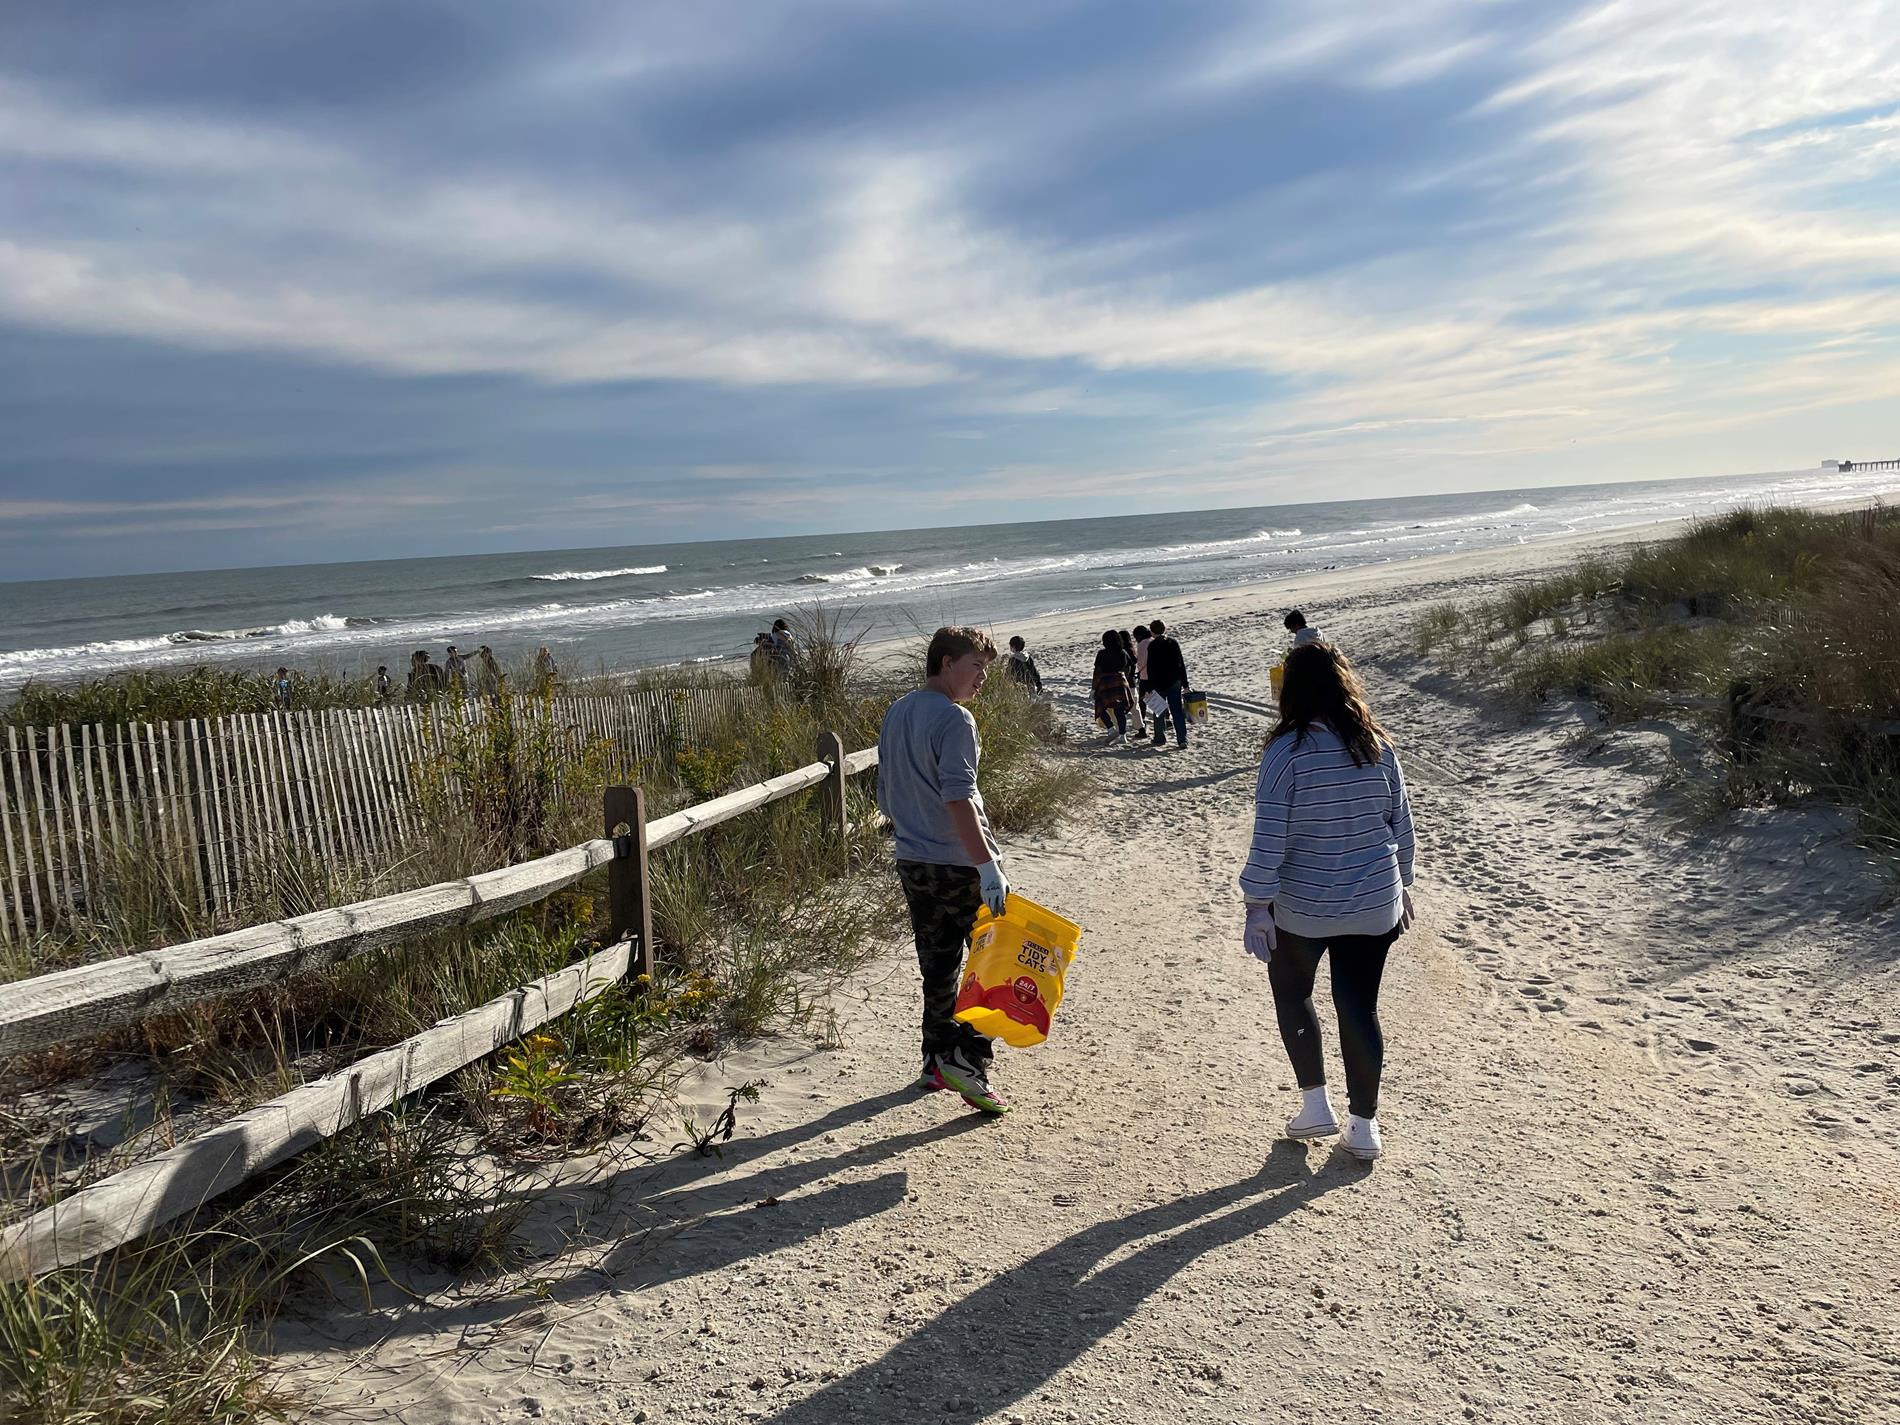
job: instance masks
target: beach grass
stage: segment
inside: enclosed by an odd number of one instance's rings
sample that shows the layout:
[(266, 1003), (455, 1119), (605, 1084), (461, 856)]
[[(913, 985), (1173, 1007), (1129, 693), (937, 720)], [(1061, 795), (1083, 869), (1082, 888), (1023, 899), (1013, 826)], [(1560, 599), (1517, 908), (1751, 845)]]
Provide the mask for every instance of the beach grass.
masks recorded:
[[(29, 679), (0, 708), (0, 726), (32, 727), (92, 725), (114, 727), (133, 723), (201, 720), (274, 711), (278, 706), (272, 673), (262, 668), (221, 662), (118, 671), (87, 678)], [(344, 671), (344, 667), (320, 662), (301, 665), (291, 670), (291, 707), (299, 711), (382, 706), (370, 673)], [(626, 683), (602, 670), (562, 674), (557, 685), (563, 695), (584, 695), (621, 689)], [(513, 687), (527, 689), (536, 685), (532, 660), (521, 660), (502, 669)], [(407, 663), (390, 667), (397, 701), (407, 701)]]
[(1530, 706), (1568, 697), (1590, 700), (1609, 718), (1667, 717), (1709, 726), (1709, 748), (1721, 768), (1721, 805), (1821, 797), (1856, 808), (1865, 840), (1900, 855), (1900, 514), (1900, 509), (1878, 505), (1844, 514), (1779, 508), (1741, 509), (1698, 521), (1679, 535), (1522, 584), (1475, 604), (1430, 609), (1413, 629), (1416, 648)]
[[(633, 977), (416, 1099), (375, 1115), (175, 1227), (87, 1264), (0, 1287), (0, 1418), (55, 1422), (245, 1421), (280, 1417), (293, 1406), (265, 1369), (259, 1336), (288, 1292), (337, 1275), (364, 1285), (413, 1261), (461, 1274), (505, 1274), (519, 1263), (521, 1221), (533, 1187), (522, 1165), (607, 1148), (628, 1152), (683, 1065), (743, 1038), (788, 1028), (827, 1037), (825, 994), (906, 924), (868, 775), (849, 784), (846, 846), (805, 796), (776, 803), (655, 853), (651, 872), (658, 973)], [(698, 743), (637, 767), (525, 716), (507, 693), (493, 715), (432, 745), (422, 784), (423, 835), (390, 864), (334, 869), (284, 843), (250, 848), (272, 870), (223, 918), (202, 911), (162, 856), (131, 851), (110, 869), (85, 916), (58, 936), (10, 947), (2, 971), (14, 978), (141, 948), (489, 868), (597, 835), (602, 786), (633, 777), (647, 790), (651, 815), (809, 764), (821, 729), (864, 747), (908, 679), (867, 672), (849, 626), (828, 618), (802, 622), (792, 676), (765, 679), (758, 702), (719, 718)], [(108, 1067), (141, 1066), (153, 1127), (110, 1152), (78, 1157), (63, 1123), (25, 1112), (0, 1116), (0, 1220), (11, 1220), (108, 1173), (177, 1132), (235, 1112), (567, 964), (606, 937), (604, 895), (588, 882), (485, 925), (435, 933), (274, 986), (149, 1019), (130, 1029), (0, 1067), (19, 1094)], [(999, 830), (1046, 830), (1077, 806), (1092, 785), (1059, 751), (1060, 732), (1047, 706), (999, 677), (974, 707), (986, 740), (981, 784)], [(106, 706), (135, 717), (201, 689), (230, 698), (232, 679), (115, 681)], [(640, 675), (644, 687), (700, 687), (723, 673), (675, 668)], [(171, 702), (167, 715), (206, 716), (206, 704)]]

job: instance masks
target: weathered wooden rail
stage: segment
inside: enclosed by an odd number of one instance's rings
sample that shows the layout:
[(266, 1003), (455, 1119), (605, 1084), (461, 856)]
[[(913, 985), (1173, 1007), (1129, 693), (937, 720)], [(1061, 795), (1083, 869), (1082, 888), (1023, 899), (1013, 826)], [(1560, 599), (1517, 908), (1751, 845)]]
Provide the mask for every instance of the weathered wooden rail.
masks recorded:
[(821, 787), (821, 812), (845, 849), (850, 834), (844, 793), (848, 779), (877, 766), (877, 748), (846, 754), (834, 734), (823, 735), (818, 763), (647, 823), (639, 788), (610, 787), (603, 802), (607, 836), (516, 866), (155, 951), (141, 952), (0, 987), (0, 1055), (33, 1050), (109, 1030), (162, 1010), (290, 977), (434, 929), (479, 921), (547, 897), (601, 866), (608, 868), (611, 946), (338, 1071), (239, 1114), (210, 1130), (75, 1193), (0, 1232), (0, 1280), (79, 1263), (196, 1210), (213, 1196), (468, 1064), (603, 991), (634, 967), (653, 970), (648, 854), (803, 790)]
[[(359, 708), (284, 711), (153, 723), (8, 728), (0, 744), (0, 940), (20, 941), (56, 929), (108, 895), (107, 885), (129, 857), (159, 863), (176, 882), (175, 893), (203, 914), (236, 909), (285, 846), (296, 845), (329, 871), (395, 860), (418, 830), (419, 777), (455, 733), (492, 715), (492, 704), (477, 699)], [(608, 748), (623, 766), (663, 758), (710, 735), (718, 720), (754, 693), (737, 684), (733, 688), (664, 689), (511, 701), (509, 712), (530, 727), (545, 723), (580, 741)]]

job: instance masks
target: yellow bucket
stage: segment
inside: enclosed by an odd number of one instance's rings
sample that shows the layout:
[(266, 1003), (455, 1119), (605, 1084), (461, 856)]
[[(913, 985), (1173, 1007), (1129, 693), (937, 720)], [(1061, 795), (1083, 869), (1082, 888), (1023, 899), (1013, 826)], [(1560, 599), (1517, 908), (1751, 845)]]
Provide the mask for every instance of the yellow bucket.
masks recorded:
[(1270, 669), (1270, 677), (1271, 691), (1277, 703), (1282, 691), (1285, 674), (1285, 666), (1283, 662), (1273, 665)]
[(1078, 951), (1080, 926), (1024, 897), (1010, 893), (1003, 917), (993, 918), (987, 908), (980, 910), (954, 1017), (988, 1037), (999, 1038), (1013, 1047), (1028, 1047), (1043, 1042), (1063, 994), (1065, 976)]

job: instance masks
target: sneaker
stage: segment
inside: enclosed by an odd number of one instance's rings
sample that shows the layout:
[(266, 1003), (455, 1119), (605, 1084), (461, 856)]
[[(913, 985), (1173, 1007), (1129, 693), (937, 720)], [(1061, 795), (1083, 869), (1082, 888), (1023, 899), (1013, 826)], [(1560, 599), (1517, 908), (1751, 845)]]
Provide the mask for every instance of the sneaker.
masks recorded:
[(917, 1091), (928, 1092), (941, 1090), (946, 1086), (938, 1077), (934, 1057), (926, 1055), (919, 1076), (910, 1087)]
[(1340, 1146), (1346, 1153), (1358, 1159), (1369, 1161), (1378, 1158), (1382, 1152), (1382, 1141), (1375, 1118), (1349, 1114), (1347, 1126)]
[(985, 1070), (979, 1067), (960, 1049), (937, 1055), (935, 1061), (935, 1074), (940, 1086), (956, 1092), (970, 1105), (986, 1113), (1000, 1115), (1010, 1110), (988, 1084)]
[(1305, 1108), (1286, 1123), (1286, 1133), (1289, 1138), (1297, 1140), (1308, 1140), (1331, 1136), (1340, 1133), (1340, 1126), (1330, 1106), (1321, 1105), (1310, 1109)]

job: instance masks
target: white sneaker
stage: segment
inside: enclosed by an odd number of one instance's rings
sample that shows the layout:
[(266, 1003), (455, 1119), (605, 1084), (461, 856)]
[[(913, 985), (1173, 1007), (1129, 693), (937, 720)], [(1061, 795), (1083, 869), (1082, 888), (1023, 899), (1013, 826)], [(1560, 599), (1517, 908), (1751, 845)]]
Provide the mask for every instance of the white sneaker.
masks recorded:
[(1366, 1161), (1377, 1159), (1382, 1153), (1381, 1135), (1375, 1118), (1349, 1114), (1347, 1126), (1340, 1147), (1351, 1156)]
[(1330, 1106), (1322, 1100), (1319, 1104), (1306, 1107), (1286, 1123), (1286, 1133), (1289, 1138), (1297, 1140), (1317, 1139), (1340, 1133), (1340, 1126)]

